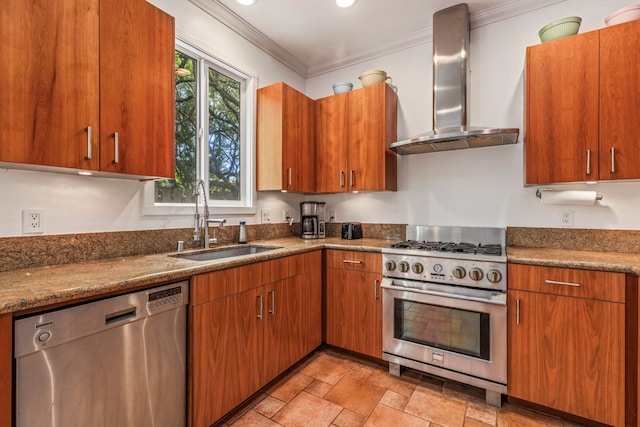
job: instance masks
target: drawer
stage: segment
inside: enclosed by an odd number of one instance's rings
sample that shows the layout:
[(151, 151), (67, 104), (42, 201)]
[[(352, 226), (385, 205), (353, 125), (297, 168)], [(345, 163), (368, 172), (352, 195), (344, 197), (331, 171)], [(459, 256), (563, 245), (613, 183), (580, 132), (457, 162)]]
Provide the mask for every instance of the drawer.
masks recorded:
[(359, 271), (366, 271), (380, 274), (382, 270), (382, 257), (381, 253), (362, 252), (356, 251), (332, 250), (327, 250), (326, 255), (326, 267)]
[(567, 268), (548, 267), (514, 264), (508, 264), (508, 290), (521, 290), (575, 297), (625, 303), (625, 274)]

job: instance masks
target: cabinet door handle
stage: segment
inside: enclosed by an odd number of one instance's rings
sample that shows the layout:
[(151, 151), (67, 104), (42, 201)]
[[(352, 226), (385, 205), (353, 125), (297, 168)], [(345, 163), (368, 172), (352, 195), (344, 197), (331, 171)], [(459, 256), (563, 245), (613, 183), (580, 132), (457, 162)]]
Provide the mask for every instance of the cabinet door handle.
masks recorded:
[(91, 160), (92, 158), (92, 128), (93, 127), (89, 126), (86, 128), (87, 136), (87, 156), (85, 156), (85, 160)]
[(288, 168), (288, 185), (291, 186), (292, 184), (292, 168)]
[(344, 171), (341, 170), (340, 173), (340, 187), (344, 187)]
[(355, 186), (355, 174), (354, 170), (350, 170), (350, 185), (351, 187)]
[(116, 164), (119, 163), (119, 136), (118, 132), (115, 132), (114, 135), (114, 159), (112, 162)]
[(363, 262), (359, 260), (355, 260), (343, 259), (343, 263), (348, 264), (362, 264)]
[(268, 311), (269, 314), (275, 314), (275, 291), (270, 291), (269, 293), (271, 297), (271, 306), (269, 310)]
[(380, 280), (376, 279), (374, 281), (374, 299), (377, 300), (378, 300), (378, 287), (379, 281)]
[(612, 146), (610, 150), (611, 154), (611, 173), (615, 173), (615, 148), (613, 147)]
[(259, 319), (263, 319), (263, 295), (259, 295), (257, 296), (259, 303), (259, 311), (257, 317)]
[(589, 175), (590, 175), (591, 171), (590, 162), (591, 164), (591, 150), (587, 150), (587, 154), (586, 169), (586, 174)]
[(545, 283), (550, 284), (561, 285), (568, 286), (578, 287), (582, 286), (578, 283), (566, 282), (550, 280), (547, 279), (546, 281), (545, 279)]
[(516, 298), (516, 325), (519, 325), (520, 323), (520, 301), (522, 301), (518, 298)]

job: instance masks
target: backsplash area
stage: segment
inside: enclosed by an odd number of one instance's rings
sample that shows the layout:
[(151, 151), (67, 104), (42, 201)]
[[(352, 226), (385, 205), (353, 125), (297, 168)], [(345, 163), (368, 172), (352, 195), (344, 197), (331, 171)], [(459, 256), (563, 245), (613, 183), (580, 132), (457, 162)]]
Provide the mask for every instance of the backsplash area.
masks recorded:
[(540, 228), (518, 227), (507, 227), (507, 247), (523, 247), (588, 251), (629, 253), (636, 254), (640, 253), (640, 230), (575, 229), (571, 228)]
[[(92, 261), (111, 258), (172, 252), (177, 251), (177, 241), (184, 241), (185, 249), (196, 249), (202, 247), (203, 241), (193, 241), (193, 228), (172, 229), (53, 235), (31, 236), (0, 238), (0, 272), (28, 268)], [(246, 226), (248, 242), (297, 236), (299, 231), (299, 224), (250, 224)], [(404, 240), (405, 224), (363, 224), (363, 237)], [(232, 244), (238, 242), (239, 225), (210, 227), (210, 236), (218, 238), (218, 244)], [(341, 223), (326, 223), (327, 237), (340, 237)]]

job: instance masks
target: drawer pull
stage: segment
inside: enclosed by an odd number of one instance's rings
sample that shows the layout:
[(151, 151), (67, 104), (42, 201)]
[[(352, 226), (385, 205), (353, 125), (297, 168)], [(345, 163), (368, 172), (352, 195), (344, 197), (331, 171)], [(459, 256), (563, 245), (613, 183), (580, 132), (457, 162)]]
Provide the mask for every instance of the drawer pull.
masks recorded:
[(549, 284), (562, 285), (569, 286), (578, 287), (582, 286), (578, 283), (575, 283), (558, 281), (550, 280), (546, 279), (548, 280), (545, 280), (545, 283)]
[(359, 260), (353, 260), (343, 259), (343, 263), (350, 264), (362, 264), (363, 262)]

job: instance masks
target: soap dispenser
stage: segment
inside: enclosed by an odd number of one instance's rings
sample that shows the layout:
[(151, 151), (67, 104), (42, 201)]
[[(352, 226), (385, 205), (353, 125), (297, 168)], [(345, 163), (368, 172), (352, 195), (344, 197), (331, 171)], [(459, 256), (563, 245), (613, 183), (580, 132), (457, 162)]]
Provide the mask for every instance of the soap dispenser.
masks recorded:
[(243, 243), (247, 243), (246, 226), (246, 222), (244, 221), (240, 221), (239, 224), (239, 236), (238, 243), (242, 244)]

